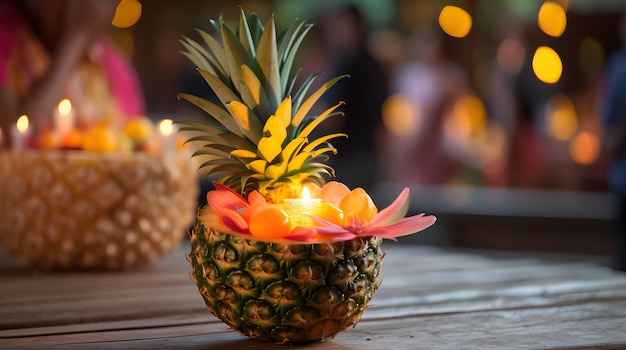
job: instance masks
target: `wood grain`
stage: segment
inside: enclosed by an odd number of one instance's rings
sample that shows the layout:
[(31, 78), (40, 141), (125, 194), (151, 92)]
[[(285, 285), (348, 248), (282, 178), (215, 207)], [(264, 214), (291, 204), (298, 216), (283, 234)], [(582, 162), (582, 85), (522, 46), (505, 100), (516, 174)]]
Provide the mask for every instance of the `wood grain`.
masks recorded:
[[(383, 264), (383, 283), (359, 324), (325, 343), (306, 345), (307, 349), (626, 349), (626, 275), (607, 269), (605, 260), (594, 257), (466, 250), (385, 243), (388, 252)], [(183, 248), (144, 269), (126, 272), (37, 273), (21, 266), (5, 255), (0, 255), (0, 349), (24, 348), (33, 349), (181, 349), (284, 349), (285, 346), (255, 342), (239, 335), (209, 314), (188, 275), (190, 268), (186, 260)]]

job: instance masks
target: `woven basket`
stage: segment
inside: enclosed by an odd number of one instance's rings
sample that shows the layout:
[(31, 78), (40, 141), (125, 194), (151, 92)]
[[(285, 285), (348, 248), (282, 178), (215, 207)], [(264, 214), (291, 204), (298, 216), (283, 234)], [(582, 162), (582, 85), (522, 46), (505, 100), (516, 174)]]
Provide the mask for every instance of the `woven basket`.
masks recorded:
[(57, 151), (23, 150), (23, 151), (0, 151), (0, 247), (20, 261), (42, 270), (97, 269), (114, 270), (134, 268), (155, 260), (178, 246), (193, 220), (197, 203), (198, 182), (195, 168), (186, 153), (176, 153), (167, 158), (144, 153), (92, 153), (81, 151)]

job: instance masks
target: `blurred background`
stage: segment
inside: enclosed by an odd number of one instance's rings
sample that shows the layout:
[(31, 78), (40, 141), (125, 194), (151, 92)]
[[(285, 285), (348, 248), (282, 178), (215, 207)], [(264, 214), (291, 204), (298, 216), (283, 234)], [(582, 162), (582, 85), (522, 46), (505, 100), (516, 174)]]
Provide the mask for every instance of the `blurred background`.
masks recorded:
[(340, 153), (333, 161), (339, 178), (350, 185), (367, 187), (380, 207), (386, 206), (406, 185), (412, 188), (411, 211), (435, 214), (440, 219), (434, 227), (404, 241), (471, 247), (609, 255), (612, 249), (614, 220), (617, 212), (606, 180), (611, 159), (603, 149), (603, 130), (600, 117), (606, 88), (604, 71), (608, 58), (622, 46), (619, 28), (625, 5), (622, 0), (483, 0), (378, 0), (344, 1), (242, 0), (236, 3), (213, 0), (141, 1), (141, 16), (133, 26), (116, 29), (114, 35), (133, 60), (144, 86), (149, 117), (180, 119), (196, 118), (199, 112), (175, 97), (180, 91), (209, 96), (208, 88), (181, 53), (180, 35), (198, 38), (194, 28), (209, 29), (208, 20), (222, 15), (226, 21), (237, 21), (240, 5), (248, 14), (256, 11), (264, 22), (274, 13), (278, 28), (284, 28), (296, 17), (310, 17), (315, 26), (308, 36), (295, 65), (303, 67), (301, 77), (324, 71), (326, 79), (347, 72), (352, 78), (332, 89), (328, 101), (346, 100), (346, 117), (326, 127), (346, 130), (352, 138), (337, 145)]

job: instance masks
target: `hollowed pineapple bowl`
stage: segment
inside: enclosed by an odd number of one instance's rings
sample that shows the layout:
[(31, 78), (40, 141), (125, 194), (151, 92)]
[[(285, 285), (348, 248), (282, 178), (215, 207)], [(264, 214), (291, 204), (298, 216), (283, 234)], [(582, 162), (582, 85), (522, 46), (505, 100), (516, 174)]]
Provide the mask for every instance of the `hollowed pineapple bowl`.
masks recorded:
[(18, 260), (30, 266), (44, 270), (93, 269), (117, 270), (134, 268), (153, 261), (176, 248), (180, 243), (193, 219), (197, 200), (198, 183), (195, 169), (186, 153), (174, 152), (168, 157), (141, 152), (127, 153), (94, 153), (82, 151), (28, 149), (17, 151), (0, 151), (0, 247)]
[(343, 242), (310, 244), (294, 244), (268, 243), (220, 232), (205, 225), (200, 216), (191, 235), (191, 251), (189, 259), (193, 268), (191, 275), (211, 313), (239, 333), (257, 340), (288, 344), (324, 341), (332, 338), (350, 326), (356, 326), (379, 284), (379, 274), (384, 253), (381, 247), (381, 237), (360, 237)]

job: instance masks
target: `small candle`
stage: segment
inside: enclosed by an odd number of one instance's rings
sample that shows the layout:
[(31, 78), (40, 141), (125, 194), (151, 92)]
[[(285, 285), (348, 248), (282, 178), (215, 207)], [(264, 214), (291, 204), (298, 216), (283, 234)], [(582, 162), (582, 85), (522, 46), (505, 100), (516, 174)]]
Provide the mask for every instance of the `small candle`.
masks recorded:
[(168, 155), (172, 153), (176, 147), (175, 142), (176, 141), (175, 136), (173, 121), (170, 119), (163, 119), (159, 124), (159, 130), (161, 137), (161, 146), (164, 154)]
[(311, 215), (315, 216), (319, 216), (321, 209), (321, 204), (322, 200), (319, 198), (311, 198), (308, 189), (304, 187), (301, 194), (301, 198), (287, 198), (283, 200), (283, 209), (288, 215), (292, 223), (292, 227), (314, 227), (314, 221), (311, 217)]
[(75, 114), (73, 110), (71, 101), (68, 99), (62, 99), (59, 103), (53, 115), (54, 122), (55, 126), (55, 130), (58, 134), (62, 136), (66, 134), (75, 127)]
[(27, 142), (30, 133), (29, 130), (29, 118), (25, 115), (21, 115), (18, 119), (16, 123), (16, 127), (12, 131), (11, 137), (12, 141), (12, 150), (20, 150), (24, 148)]

